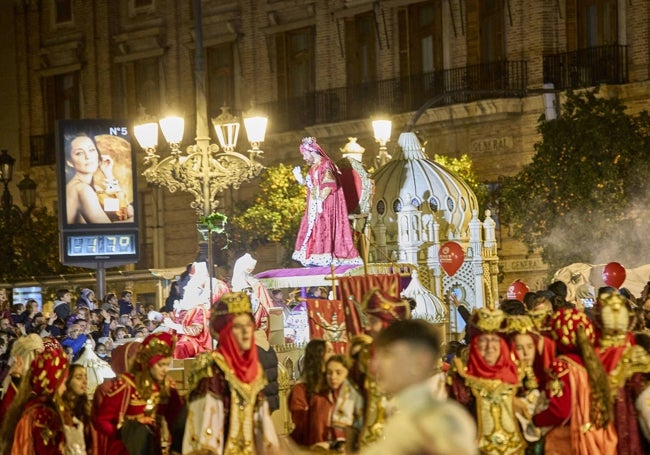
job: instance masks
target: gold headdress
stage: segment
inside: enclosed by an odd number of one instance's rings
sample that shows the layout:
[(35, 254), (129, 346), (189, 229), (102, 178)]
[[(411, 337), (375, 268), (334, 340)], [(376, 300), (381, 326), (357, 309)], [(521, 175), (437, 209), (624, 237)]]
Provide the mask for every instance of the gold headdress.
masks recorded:
[(213, 310), (213, 315), (221, 316), (227, 314), (250, 313), (252, 310), (250, 299), (248, 295), (244, 292), (231, 292), (233, 293), (228, 293), (222, 296), (220, 300), (215, 306)]
[(137, 363), (142, 367), (151, 367), (160, 360), (164, 358), (172, 357), (177, 339), (177, 337), (174, 333), (168, 332), (159, 332), (148, 335), (142, 342), (141, 347), (136, 356)]
[(505, 318), (505, 325), (504, 332), (508, 334), (515, 334), (536, 333), (537, 329), (531, 317), (527, 315), (506, 315)]
[(211, 322), (211, 327), (214, 332), (219, 333), (236, 314), (247, 314), (252, 316), (252, 308), (249, 296), (244, 292), (232, 292), (224, 294), (216, 304), (212, 307)]
[(474, 326), (482, 332), (495, 332), (500, 330), (505, 318), (503, 311), (496, 309), (493, 310), (488, 308), (480, 308), (475, 311), (475, 315)]

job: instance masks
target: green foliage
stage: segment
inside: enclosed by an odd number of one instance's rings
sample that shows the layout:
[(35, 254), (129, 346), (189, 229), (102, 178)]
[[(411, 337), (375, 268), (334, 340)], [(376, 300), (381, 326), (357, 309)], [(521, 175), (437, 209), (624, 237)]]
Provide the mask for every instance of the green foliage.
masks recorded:
[(81, 270), (77, 268), (65, 267), (59, 261), (59, 248), (58, 219), (44, 208), (36, 208), (26, 213), (22, 213), (13, 206), (9, 213), (8, 221), (0, 221), (0, 236), (3, 240), (0, 244), (0, 280), (10, 282), (22, 279), (27, 279), (37, 276), (58, 275), (64, 273), (74, 273)]
[(288, 254), (292, 252), (301, 219), (305, 210), (306, 200), (305, 187), (298, 184), (293, 175), (291, 166), (281, 165), (266, 168), (261, 177), (259, 192), (253, 201), (237, 207), (231, 221), (233, 229), (233, 243), (230, 249), (236, 252), (244, 252), (249, 251), (259, 245), (271, 242), (278, 242), (284, 246)]
[(488, 190), (485, 184), (479, 181), (478, 177), (475, 172), (473, 167), (473, 163), (471, 159), (467, 154), (463, 154), (460, 158), (451, 158), (447, 156), (435, 154), (432, 160), (456, 174), (468, 184), (475, 194), (477, 198), (479, 207), (479, 213), (483, 213), (486, 208), (488, 197)]
[(199, 223), (206, 226), (209, 231), (211, 232), (220, 234), (225, 232), (227, 221), (228, 219), (226, 215), (220, 212), (214, 212), (207, 215), (205, 215), (199, 218)]
[(645, 111), (636, 116), (628, 115), (620, 99), (603, 99), (596, 90), (582, 93), (569, 93), (559, 118), (551, 121), (540, 120), (538, 129), (543, 139), (535, 144), (535, 156), (517, 175), (505, 179), (502, 192), (507, 218), (512, 224), (515, 236), (524, 242), (531, 250), (540, 249), (544, 261), (549, 264), (551, 271), (574, 262), (607, 262), (616, 260), (629, 265), (640, 260), (647, 261), (648, 254), (643, 255), (647, 242), (640, 228), (641, 213), (646, 211), (649, 192), (648, 177), (648, 158), (650, 150), (650, 118)]

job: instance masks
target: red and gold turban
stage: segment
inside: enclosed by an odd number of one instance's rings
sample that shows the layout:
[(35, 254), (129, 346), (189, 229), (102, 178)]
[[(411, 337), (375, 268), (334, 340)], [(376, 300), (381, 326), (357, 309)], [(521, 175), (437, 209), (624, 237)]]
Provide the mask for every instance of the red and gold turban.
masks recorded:
[(579, 328), (581, 327), (586, 337), (591, 344), (595, 343), (596, 335), (593, 325), (586, 315), (582, 312), (576, 309), (568, 308), (561, 308), (551, 318), (550, 324), (551, 326), (551, 334), (556, 341), (558, 350), (565, 352), (579, 352), (579, 348), (577, 334)]
[(31, 375), (30, 380), (32, 391), (38, 395), (53, 395), (58, 388), (67, 378), (68, 366), (68, 361), (65, 353), (62, 347), (57, 340), (51, 337), (47, 337), (42, 340), (44, 348), (42, 352), (38, 353), (31, 364)]
[(136, 357), (136, 362), (143, 368), (148, 368), (152, 366), (162, 359), (173, 356), (174, 348), (177, 339), (176, 335), (170, 332), (159, 332), (148, 335), (143, 341), (140, 349)]

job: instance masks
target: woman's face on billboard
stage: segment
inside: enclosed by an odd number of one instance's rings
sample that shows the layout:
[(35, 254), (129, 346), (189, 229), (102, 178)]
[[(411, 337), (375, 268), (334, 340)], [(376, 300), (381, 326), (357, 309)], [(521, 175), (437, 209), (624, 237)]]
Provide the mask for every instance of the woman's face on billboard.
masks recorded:
[(71, 142), (70, 146), (68, 165), (72, 167), (77, 173), (93, 173), (97, 171), (98, 167), (99, 155), (95, 145), (91, 138), (82, 136), (76, 138)]

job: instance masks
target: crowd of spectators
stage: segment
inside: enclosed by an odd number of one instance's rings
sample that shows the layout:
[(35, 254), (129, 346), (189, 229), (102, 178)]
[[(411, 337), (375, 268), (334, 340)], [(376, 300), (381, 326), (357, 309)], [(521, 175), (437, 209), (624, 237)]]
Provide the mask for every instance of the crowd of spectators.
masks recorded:
[(100, 358), (110, 362), (111, 352), (115, 347), (133, 339), (144, 339), (148, 334), (153, 333), (162, 322), (164, 314), (154, 310), (153, 304), (143, 305), (133, 302), (133, 291), (125, 289), (118, 295), (112, 292), (106, 294), (101, 300), (97, 300), (95, 293), (92, 289), (82, 288), (77, 295), (69, 289), (57, 289), (51, 311), (40, 310), (37, 300), (29, 299), (23, 303), (9, 304), (9, 299), (5, 290), (0, 290), (0, 382), (6, 377), (9, 367), (7, 363), (13, 343), (20, 337), (33, 333), (43, 338), (51, 336), (60, 341), (71, 361), (77, 360), (86, 347), (93, 349)]

